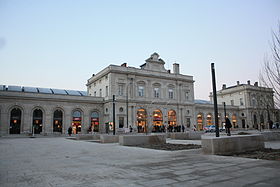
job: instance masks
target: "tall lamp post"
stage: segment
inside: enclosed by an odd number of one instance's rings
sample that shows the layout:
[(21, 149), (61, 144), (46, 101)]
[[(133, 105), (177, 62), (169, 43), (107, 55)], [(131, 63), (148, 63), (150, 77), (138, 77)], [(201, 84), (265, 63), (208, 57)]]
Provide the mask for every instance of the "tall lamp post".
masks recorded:
[(223, 102), (224, 110), (224, 117), (226, 123), (226, 102)]
[(113, 135), (115, 135), (115, 95), (113, 95)]
[(216, 133), (216, 137), (219, 137), (219, 133), (218, 118), (218, 111), (217, 102), (216, 87), (215, 71), (214, 63), (211, 63), (212, 80), (213, 92), (214, 107), (215, 121), (216, 129), (215, 127)]

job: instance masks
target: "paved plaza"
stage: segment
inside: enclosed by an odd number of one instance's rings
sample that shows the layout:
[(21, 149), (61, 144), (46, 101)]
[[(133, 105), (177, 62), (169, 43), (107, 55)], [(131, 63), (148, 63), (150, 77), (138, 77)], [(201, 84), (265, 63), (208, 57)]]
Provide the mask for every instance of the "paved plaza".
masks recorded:
[[(200, 150), (167, 151), (121, 146), (117, 144), (103, 144), (86, 141), (77, 141), (61, 137), (57, 138), (0, 138), (0, 187), (13, 186), (40, 186), (44, 187), (51, 186), (98, 186), (161, 186), (211, 186), (215, 187), (220, 186), (279, 186), (280, 182), (280, 161), (269, 161), (243, 158), (208, 155), (203, 155)], [(266, 142), (266, 146), (271, 145), (275, 147), (279, 146), (279, 142), (275, 142), (271, 144)], [(184, 141), (172, 141), (172, 143), (184, 143)], [(193, 141), (193, 143), (199, 144), (199, 141)]]

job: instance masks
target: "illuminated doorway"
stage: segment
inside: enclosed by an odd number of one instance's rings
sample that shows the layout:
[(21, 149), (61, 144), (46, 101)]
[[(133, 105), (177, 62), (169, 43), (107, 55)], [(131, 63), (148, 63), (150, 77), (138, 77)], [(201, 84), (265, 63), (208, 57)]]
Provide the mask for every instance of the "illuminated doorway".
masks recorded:
[(12, 108), (10, 119), (10, 126), (9, 133), (12, 134), (20, 134), (21, 120), (21, 115), (22, 113), (20, 109), (16, 108), (14, 108), (13, 110)]
[(138, 133), (148, 132), (147, 131), (147, 114), (145, 109), (138, 109), (137, 112), (137, 125)]
[(81, 123), (82, 121), (81, 112), (77, 110), (76, 109), (73, 113), (72, 118), (73, 116), (72, 124), (73, 134), (77, 134), (81, 132), (81, 128), (82, 124)]
[(196, 129), (202, 131), (203, 129), (203, 118), (202, 114), (198, 114), (197, 117), (197, 125)]
[(207, 120), (207, 126), (213, 125), (212, 120), (212, 116), (213, 115), (209, 114), (207, 116), (206, 122)]
[(232, 116), (232, 120), (233, 128), (238, 128), (237, 119), (237, 117), (234, 113)]
[(62, 133), (63, 121), (63, 114), (61, 110), (56, 110), (53, 115), (53, 132), (58, 132)]
[(39, 109), (35, 109), (33, 112), (33, 126), (34, 134), (40, 134), (42, 131), (43, 115), (43, 112)]
[(168, 127), (167, 127), (169, 132), (178, 131), (177, 127), (176, 118), (176, 112), (174, 110), (170, 110), (169, 112), (168, 110)]
[(153, 113), (153, 128), (152, 132), (164, 132), (163, 120), (162, 113), (160, 110), (155, 110)]
[(91, 129), (90, 130), (94, 132), (99, 132), (99, 113), (97, 112), (92, 112), (91, 117)]

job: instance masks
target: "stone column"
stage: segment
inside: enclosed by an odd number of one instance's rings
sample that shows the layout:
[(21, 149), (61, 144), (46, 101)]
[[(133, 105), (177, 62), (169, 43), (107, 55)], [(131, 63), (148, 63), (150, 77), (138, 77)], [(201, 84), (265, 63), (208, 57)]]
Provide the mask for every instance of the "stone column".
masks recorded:
[(65, 108), (65, 111), (63, 120), (63, 124), (64, 134), (67, 134), (68, 133), (68, 129), (71, 125), (72, 127), (72, 120), (71, 109)]
[(21, 122), (21, 133), (32, 133), (32, 127), (33, 123), (32, 125), (33, 121), (32, 122), (33, 115), (31, 109), (28, 108), (28, 107), (24, 107), (26, 108), (22, 111)]
[(0, 115), (0, 135), (4, 135), (9, 134), (9, 130), (10, 122), (9, 116), (7, 112), (6, 108), (1, 108)]
[(88, 110), (84, 110), (84, 117), (82, 127), (82, 134), (87, 134), (88, 132), (88, 131), (90, 124), (90, 120), (89, 111)]
[(51, 134), (53, 133), (52, 116), (52, 113), (48, 108), (46, 111), (44, 125), (45, 125), (45, 129), (44, 127), (45, 131), (42, 133)]
[(153, 114), (152, 116), (153, 112), (152, 108), (148, 108), (150, 109), (147, 109), (147, 126), (148, 132), (147, 130), (148, 133), (152, 132), (153, 124)]

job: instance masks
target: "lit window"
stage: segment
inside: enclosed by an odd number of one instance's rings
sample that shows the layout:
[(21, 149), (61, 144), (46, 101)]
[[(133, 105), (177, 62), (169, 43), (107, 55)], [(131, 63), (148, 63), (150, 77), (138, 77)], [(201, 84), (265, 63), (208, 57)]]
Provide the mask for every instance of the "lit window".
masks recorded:
[(138, 89), (138, 96), (143, 97), (144, 95), (144, 87), (143, 86), (139, 86)]

